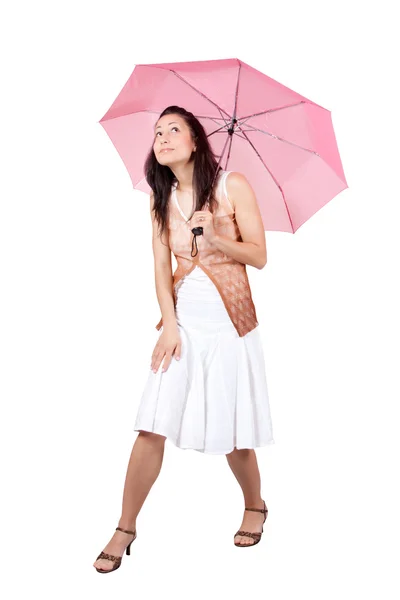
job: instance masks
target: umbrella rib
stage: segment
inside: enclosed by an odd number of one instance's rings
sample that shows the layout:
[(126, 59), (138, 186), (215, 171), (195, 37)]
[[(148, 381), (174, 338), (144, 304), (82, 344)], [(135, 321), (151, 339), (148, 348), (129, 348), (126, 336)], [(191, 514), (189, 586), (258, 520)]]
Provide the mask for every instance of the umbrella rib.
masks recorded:
[(214, 121), (217, 122), (223, 120), (225, 124), (226, 122), (226, 121), (224, 117), (218, 118), (220, 117), (213, 117), (202, 115), (197, 115), (196, 113), (196, 116), (199, 120), (200, 118), (205, 119), (209, 119)]
[[(129, 115), (137, 114), (145, 112), (154, 114), (159, 115), (161, 111), (159, 109), (158, 111), (149, 109), (143, 109), (136, 111), (132, 111), (128, 113), (121, 115), (119, 115), (116, 117), (107, 118), (106, 120), (109, 121), (120, 118), (123, 118)], [(226, 128), (229, 124), (224, 117), (212, 117), (203, 115), (199, 116), (200, 115), (194, 115), (199, 119), (208, 119), (214, 122), (219, 125), (221, 120), (224, 122), (224, 127)]]
[(251, 129), (247, 131), (258, 131), (276, 139), (280, 141), (291, 145), (303, 150), (314, 154), (318, 156), (320, 155), (315, 151), (301, 146), (290, 141), (275, 135), (271, 133), (261, 129), (253, 126), (249, 124), (246, 126), (251, 128)]
[[(237, 133), (239, 132), (235, 131), (234, 131), (232, 135), (236, 135), (238, 137), (242, 139), (246, 139), (244, 137)], [(226, 133), (226, 131), (221, 131), (222, 127), (220, 130), (216, 130), (213, 132), (211, 133)], [(208, 136), (212, 134), (208, 134), (207, 137), (210, 137)], [(253, 131), (251, 130), (247, 130), (248, 131)], [(245, 130), (243, 130), (243, 131), (247, 131)]]
[(235, 101), (233, 115), (232, 119), (236, 119), (237, 103), (238, 97), (238, 93), (239, 81), (241, 69), (241, 62), (239, 62), (238, 76), (237, 78), (235, 96)]
[(242, 121), (249, 118), (262, 115), (267, 113), (274, 112), (281, 110), (283, 110), (297, 106), (300, 104), (304, 104), (306, 102), (303, 100), (301, 101), (296, 103), (270, 109), (256, 113), (241, 117), (239, 121)]
[(207, 138), (208, 137), (214, 134), (215, 133), (217, 133), (221, 131), (221, 130), (225, 130), (226, 132), (226, 127), (224, 126), (220, 127), (219, 129), (215, 130), (209, 134), (207, 134)]
[[(247, 141), (246, 138), (241, 135), (236, 131), (235, 130), (234, 135), (235, 135), (240, 138), (246, 141)], [(244, 132), (246, 130), (240, 130)]]
[(196, 88), (175, 71), (171, 69), (170, 71), (176, 76), (181, 79), (184, 83), (190, 87), (200, 95), (210, 102), (212, 104), (220, 111), (221, 117), (226, 122), (222, 114), (223, 112), (228, 116), (226, 117), (230, 118), (230, 115), (215, 102), (209, 98), (199, 90)]
[(280, 191), (284, 202), (288, 218), (292, 228), (294, 234), (294, 229), (293, 224), (288, 208), (282, 188), (263, 160), (261, 156), (246, 134), (246, 133), (243, 132), (246, 138), (250, 145), (253, 149), (268, 172), (273, 180)]
[[(201, 119), (208, 119), (214, 121), (217, 125), (221, 124), (217, 121), (224, 121), (225, 127), (226, 125), (226, 121), (224, 117), (219, 118), (217, 117), (212, 117), (203, 115), (199, 115), (195, 114), (196, 118)], [(157, 111), (149, 109), (142, 109), (137, 111), (133, 111), (127, 114), (131, 115), (134, 114), (138, 114), (142, 112), (146, 112), (155, 114), (159, 115), (161, 111)], [(119, 117), (113, 117), (113, 119), (123, 117), (128, 115), (122, 115)]]
[[(158, 111), (156, 111), (148, 109), (140, 109), (142, 110), (126, 112), (127, 113), (112, 117), (108, 117), (105, 121), (109, 121), (118, 119), (126, 117), (130, 115), (137, 114), (144, 112), (153, 113), (158, 115), (161, 113)], [(99, 122), (100, 123), (104, 122), (103, 121), (103, 117)]]

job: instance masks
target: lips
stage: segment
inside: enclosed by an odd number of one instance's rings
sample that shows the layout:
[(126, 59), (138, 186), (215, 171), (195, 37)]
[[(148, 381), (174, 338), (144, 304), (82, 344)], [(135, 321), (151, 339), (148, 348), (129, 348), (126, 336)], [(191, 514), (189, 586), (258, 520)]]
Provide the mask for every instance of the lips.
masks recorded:
[(171, 151), (174, 149), (169, 148), (165, 148), (161, 150), (160, 153), (169, 152), (167, 151)]

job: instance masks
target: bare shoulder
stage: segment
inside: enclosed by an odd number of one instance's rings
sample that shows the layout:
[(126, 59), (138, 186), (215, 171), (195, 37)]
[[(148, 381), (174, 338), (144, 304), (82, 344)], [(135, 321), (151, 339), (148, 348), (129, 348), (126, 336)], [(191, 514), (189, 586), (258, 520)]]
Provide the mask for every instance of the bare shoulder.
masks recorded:
[(226, 178), (226, 188), (228, 197), (235, 212), (239, 205), (244, 206), (251, 204), (256, 203), (255, 195), (253, 190), (245, 175), (236, 171), (231, 171)]

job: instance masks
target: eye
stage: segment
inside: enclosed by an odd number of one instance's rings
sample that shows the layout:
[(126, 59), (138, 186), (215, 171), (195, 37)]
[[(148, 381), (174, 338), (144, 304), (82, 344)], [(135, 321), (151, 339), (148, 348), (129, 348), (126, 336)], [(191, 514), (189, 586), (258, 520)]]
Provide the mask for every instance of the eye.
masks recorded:
[[(176, 127), (178, 126), (175, 126), (171, 128), (171, 130), (176, 129), (179, 131), (180, 130)], [(156, 133), (156, 138), (160, 132), (161, 133), (160, 131)]]

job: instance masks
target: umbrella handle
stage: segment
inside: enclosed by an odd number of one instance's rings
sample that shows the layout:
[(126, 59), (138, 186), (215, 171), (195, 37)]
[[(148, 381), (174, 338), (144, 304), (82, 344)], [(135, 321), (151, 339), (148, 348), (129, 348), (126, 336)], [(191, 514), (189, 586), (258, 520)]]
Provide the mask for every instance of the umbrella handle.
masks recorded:
[[(196, 227), (191, 230), (193, 234), (192, 246), (191, 255), (193, 257), (197, 255), (198, 251), (196, 236), (199, 235), (203, 235), (203, 227)], [(193, 247), (195, 243), (196, 249), (196, 251), (193, 255)]]
[[(196, 227), (192, 229), (191, 230), (193, 234), (192, 245), (191, 256), (193, 257), (197, 255), (198, 251), (196, 236), (199, 235), (203, 235), (203, 227)], [(213, 183), (214, 183), (217, 173), (218, 173), (219, 163), (218, 164), (217, 169), (215, 174), (214, 176)], [(209, 200), (206, 200), (205, 206), (208, 210), (209, 204)], [(196, 247), (196, 251), (193, 255), (193, 248), (194, 244)]]

